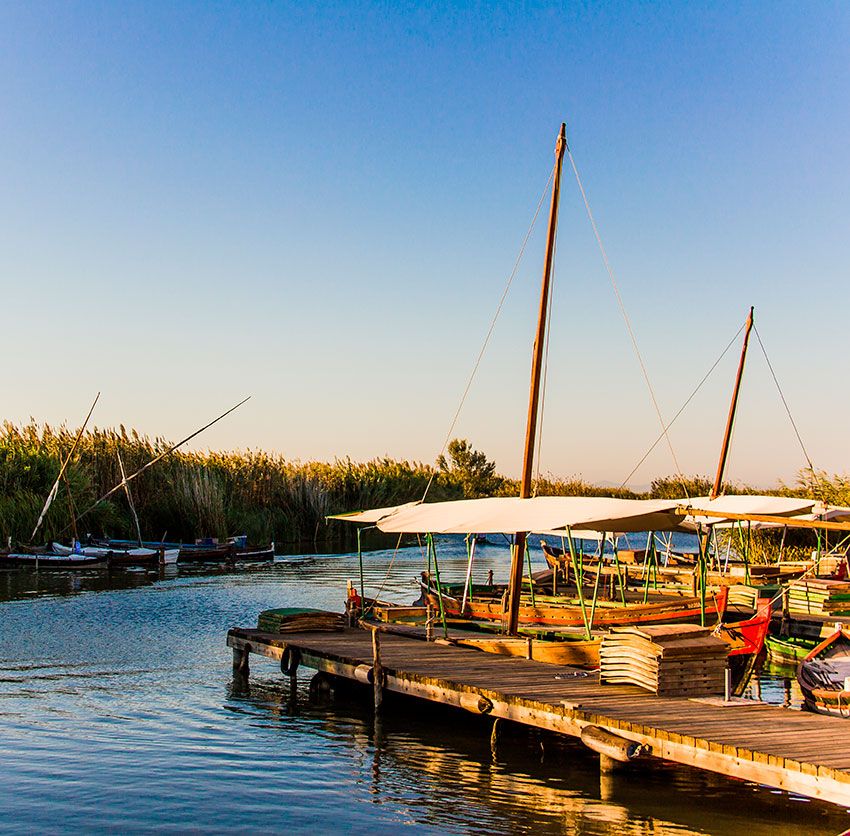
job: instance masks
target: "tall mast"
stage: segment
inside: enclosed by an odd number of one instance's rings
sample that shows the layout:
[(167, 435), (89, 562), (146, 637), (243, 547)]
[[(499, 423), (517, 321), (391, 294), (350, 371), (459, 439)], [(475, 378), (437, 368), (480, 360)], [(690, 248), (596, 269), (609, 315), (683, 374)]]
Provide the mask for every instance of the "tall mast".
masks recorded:
[(746, 323), (742, 349), (726, 426), (715, 480), (709, 498), (714, 499), (720, 494), (731, 438), (747, 351), (749, 338), (754, 322), (754, 308), (751, 307)]
[[(565, 124), (562, 123), (556, 145), (553, 184), (537, 328), (533, 351), (528, 416), (520, 491), (520, 498), (527, 498), (531, 496), (534, 448), (538, 419), (539, 398), (541, 385), (547, 314), (559, 202), (560, 184), (563, 158), (566, 147)], [(517, 532), (512, 554), (508, 601), (508, 612), (507, 631), (510, 636), (517, 633), (527, 532)]]

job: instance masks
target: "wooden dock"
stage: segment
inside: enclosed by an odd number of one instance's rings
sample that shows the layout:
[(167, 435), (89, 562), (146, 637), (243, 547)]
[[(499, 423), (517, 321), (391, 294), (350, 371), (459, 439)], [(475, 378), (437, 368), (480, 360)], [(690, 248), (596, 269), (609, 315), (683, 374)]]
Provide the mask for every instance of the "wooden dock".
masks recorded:
[[(600, 685), (597, 673), (388, 634), (381, 634), (379, 662), (384, 690), (415, 697), (580, 738), (583, 729), (595, 726), (645, 746), (645, 752), (655, 757), (790, 791), (850, 808), (850, 727), (841, 719), (743, 700), (724, 704), (722, 699), (661, 698), (634, 686)], [(366, 682), (372, 678), (373, 637), (362, 628), (333, 632), (275, 634), (237, 627), (228, 632), (227, 644), (234, 649), (234, 667), (247, 677), (250, 652), (278, 660), (291, 672), (299, 665), (333, 676)]]

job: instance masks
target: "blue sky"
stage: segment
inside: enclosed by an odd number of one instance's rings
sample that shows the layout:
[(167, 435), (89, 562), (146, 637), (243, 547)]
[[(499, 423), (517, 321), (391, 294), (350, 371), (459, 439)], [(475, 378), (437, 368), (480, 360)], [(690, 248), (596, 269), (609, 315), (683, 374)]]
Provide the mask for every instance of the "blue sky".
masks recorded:
[[(550, 172), (557, 128), (563, 121), (663, 411), (672, 416), (742, 323), (749, 305), (814, 464), (838, 473), (850, 470), (844, 425), (850, 399), (842, 382), (848, 351), (847, 315), (850, 98), (850, 8), (840, 3), (375, 4), (256, 3), (8, 3), (0, 6), (0, 272), (4, 293), (4, 418), (78, 423), (97, 389), (103, 392), (94, 420), (178, 439), (245, 395), (253, 400), (198, 440), (201, 447), (268, 448), (298, 459), (387, 456), (434, 460)], [(565, 169), (541, 470), (614, 483), (624, 478), (658, 434), (658, 425), (570, 171)], [(537, 225), (457, 429), (511, 474), (518, 472), (545, 222)], [(756, 342), (749, 358), (729, 476), (764, 485), (791, 478), (804, 460)], [(683, 471), (713, 473), (736, 362), (735, 345), (671, 432)], [(674, 469), (668, 450), (660, 446), (632, 480), (638, 484)]]

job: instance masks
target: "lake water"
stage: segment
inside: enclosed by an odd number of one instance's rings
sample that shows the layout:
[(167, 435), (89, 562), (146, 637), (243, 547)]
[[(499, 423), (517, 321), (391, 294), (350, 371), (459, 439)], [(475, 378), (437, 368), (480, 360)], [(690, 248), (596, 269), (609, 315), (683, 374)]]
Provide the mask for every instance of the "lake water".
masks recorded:
[[(369, 708), (370, 692), (340, 695), (328, 703), (310, 703), (307, 674), (300, 676), (295, 694), (274, 663), (254, 656), (248, 690), (234, 683), (225, 635), (229, 626), (254, 626), (259, 610), (283, 606), (317, 606), (340, 611), (348, 578), (357, 583), (359, 570), (356, 555), (290, 557), (252, 571), (182, 571), (164, 578), (142, 572), (96, 573), (2, 572), (0, 585), (0, 832), (159, 831), (249, 832), (328, 831), (395, 833), (402, 827), (425, 833), (760, 834), (838, 833), (850, 824), (842, 810), (737, 781), (653, 761), (601, 780), (595, 757), (579, 744), (513, 727), (493, 757), (487, 720), (410, 701), (391, 700), (377, 729)], [(425, 560), (417, 547), (366, 555), (367, 592), (405, 603), (416, 597), (415, 579)], [(443, 580), (462, 580), (466, 556), (461, 543), (439, 545)], [(497, 580), (506, 576), (505, 550), (492, 546), (479, 547), (478, 573), (494, 568)], [(761, 696), (781, 703), (795, 698), (781, 678), (762, 676)]]

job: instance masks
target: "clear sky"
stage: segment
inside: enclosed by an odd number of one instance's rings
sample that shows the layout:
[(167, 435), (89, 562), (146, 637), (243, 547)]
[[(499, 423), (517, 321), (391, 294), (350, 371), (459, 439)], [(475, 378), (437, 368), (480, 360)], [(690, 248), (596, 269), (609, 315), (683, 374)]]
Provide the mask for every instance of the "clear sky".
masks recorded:
[[(752, 303), (761, 336), (815, 466), (850, 472), (847, 291), (850, 262), (850, 5), (842, 3), (160, 3), (7, 3), (0, 5), (0, 265), (3, 291), (3, 418), (79, 424), (97, 390), (103, 393), (93, 421), (178, 439), (250, 393), (253, 400), (199, 439), (200, 447), (267, 448), (297, 459), (388, 456), (434, 461), (548, 176), (559, 122), (567, 121), (568, 135), (663, 412), (672, 416), (738, 329)], [(660, 430), (570, 170), (565, 168), (542, 455), (542, 471), (619, 483)], [(518, 473), (545, 224), (540, 218), (456, 431), (496, 460), (501, 472)], [(756, 341), (748, 364), (729, 476), (764, 486), (791, 477), (805, 462)], [(737, 358), (736, 343), (671, 432), (683, 471), (713, 474)], [(673, 471), (670, 452), (660, 445), (632, 480), (636, 485)]]

